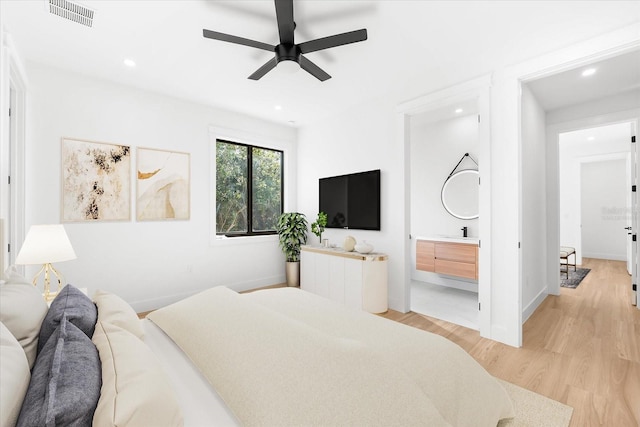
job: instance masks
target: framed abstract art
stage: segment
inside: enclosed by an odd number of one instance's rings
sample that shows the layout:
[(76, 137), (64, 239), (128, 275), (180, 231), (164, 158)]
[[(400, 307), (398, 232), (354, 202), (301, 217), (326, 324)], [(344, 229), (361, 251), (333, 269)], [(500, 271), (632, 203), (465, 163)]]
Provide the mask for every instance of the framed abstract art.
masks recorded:
[(159, 220), (188, 220), (190, 216), (190, 153), (144, 148), (137, 148), (137, 191), (136, 216), (138, 221)]
[(122, 145), (81, 140), (69, 138), (62, 138), (62, 222), (107, 221), (129, 221), (131, 214), (131, 147)]

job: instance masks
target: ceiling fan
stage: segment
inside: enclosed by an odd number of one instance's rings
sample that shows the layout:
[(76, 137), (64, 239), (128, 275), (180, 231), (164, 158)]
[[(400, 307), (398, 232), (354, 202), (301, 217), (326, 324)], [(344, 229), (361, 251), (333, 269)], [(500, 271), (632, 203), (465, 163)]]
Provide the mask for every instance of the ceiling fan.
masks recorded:
[(367, 40), (367, 29), (362, 29), (308, 41), (298, 44), (294, 43), (294, 31), (296, 27), (293, 14), (293, 0), (274, 0), (280, 43), (276, 46), (265, 43), (214, 31), (203, 29), (203, 37), (243, 45), (274, 52), (275, 56), (247, 78), (257, 81), (283, 61), (292, 61), (298, 64), (303, 69), (321, 81), (331, 78), (331, 76), (303, 55), (308, 53), (357, 42)]

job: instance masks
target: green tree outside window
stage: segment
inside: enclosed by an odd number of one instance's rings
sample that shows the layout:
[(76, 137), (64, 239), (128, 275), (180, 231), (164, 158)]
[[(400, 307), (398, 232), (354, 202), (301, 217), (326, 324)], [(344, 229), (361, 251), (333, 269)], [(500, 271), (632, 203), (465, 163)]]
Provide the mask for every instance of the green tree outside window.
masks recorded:
[(264, 234), (275, 234), (278, 218), (282, 212), (283, 200), (283, 153), (280, 151), (240, 144), (221, 140), (217, 140), (216, 145), (216, 234), (234, 236)]

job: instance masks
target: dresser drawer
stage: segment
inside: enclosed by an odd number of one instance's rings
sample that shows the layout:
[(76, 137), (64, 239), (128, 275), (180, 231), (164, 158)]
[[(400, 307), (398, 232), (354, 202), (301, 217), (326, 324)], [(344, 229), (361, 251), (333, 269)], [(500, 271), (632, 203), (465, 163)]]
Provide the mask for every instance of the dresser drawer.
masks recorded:
[(435, 270), (435, 242), (429, 241), (418, 240), (416, 245), (416, 269), (418, 270), (434, 272)]
[(476, 246), (467, 244), (455, 243), (448, 243), (438, 242), (435, 247), (435, 258), (440, 259), (465, 263), (469, 263), (476, 264)]
[(473, 279), (477, 279), (477, 272), (476, 263), (466, 263), (441, 259), (435, 259), (435, 272), (441, 274), (466, 278)]

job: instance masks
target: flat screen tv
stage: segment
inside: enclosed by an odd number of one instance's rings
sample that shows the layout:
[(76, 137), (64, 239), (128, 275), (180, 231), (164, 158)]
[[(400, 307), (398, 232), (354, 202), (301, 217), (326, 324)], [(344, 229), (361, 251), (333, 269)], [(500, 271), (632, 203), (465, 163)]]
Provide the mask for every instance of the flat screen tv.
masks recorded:
[(319, 179), (319, 211), (327, 213), (327, 228), (359, 229), (368, 230), (380, 230), (380, 169), (358, 173), (324, 178)]

